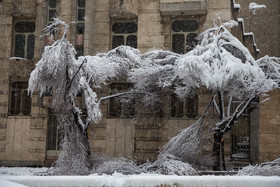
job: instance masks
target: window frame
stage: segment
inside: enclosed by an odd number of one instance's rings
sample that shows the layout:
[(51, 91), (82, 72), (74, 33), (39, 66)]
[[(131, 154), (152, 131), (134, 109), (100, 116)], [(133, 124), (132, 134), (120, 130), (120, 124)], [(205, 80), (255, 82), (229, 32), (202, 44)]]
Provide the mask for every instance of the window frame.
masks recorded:
[[(116, 20), (112, 21), (111, 26), (111, 41), (110, 39), (111, 43), (110, 48), (113, 49), (119, 46), (114, 47), (113, 44), (113, 40), (114, 36), (123, 36), (124, 38), (124, 43), (121, 45), (128, 46), (127, 43), (127, 38), (130, 36), (135, 36), (136, 38), (136, 46), (135, 48), (139, 47), (138, 46), (138, 35), (137, 37), (138, 31), (138, 24), (137, 20), (133, 19), (134, 20), (125, 20), (119, 19), (121, 20)], [(113, 25), (116, 23), (120, 23), (122, 22), (134, 22), (136, 24), (137, 28), (136, 27), (136, 32), (128, 33), (115, 33), (113, 30)]]
[[(179, 97), (175, 94), (172, 94), (168, 97), (170, 97), (169, 102), (170, 100), (170, 115), (169, 115), (171, 119), (196, 119), (199, 115), (199, 107), (198, 102), (199, 104), (199, 99), (197, 91), (191, 96), (184, 97), (182, 100), (178, 98)], [(173, 102), (174, 97), (175, 99), (176, 104), (178, 104), (182, 106), (182, 113), (181, 115), (177, 115), (177, 112), (175, 112), (175, 115), (172, 115), (173, 105), (174, 100)], [(192, 108), (196, 111), (195, 112), (187, 114), (188, 99), (191, 98), (195, 98), (195, 102)], [(180, 111), (180, 107), (179, 110), (176, 106), (176, 111)]]
[[(251, 122), (251, 110), (250, 105), (249, 105), (241, 116), (235, 123), (236, 123), (232, 128), (230, 132), (231, 143), (231, 147), (230, 156), (231, 160), (239, 161), (246, 160), (250, 160), (251, 158), (251, 151), (250, 153), (251, 147), (251, 134), (250, 130)], [(241, 102), (240, 100), (233, 98), (231, 105), (231, 115), (232, 115), (234, 111)]]
[[(23, 58), (27, 60), (31, 60), (31, 62), (34, 58), (35, 54), (35, 46), (36, 38), (35, 34), (36, 30), (36, 23), (34, 19), (27, 19), (29, 18), (23, 19), (25, 18), (21, 19), (16, 18), (14, 19), (13, 28), (13, 39), (12, 56), (14, 57)], [(30, 22), (34, 23), (34, 31), (32, 32), (17, 32), (16, 29), (16, 24), (21, 22)], [(17, 41), (16, 40), (16, 36), (20, 36), (18, 35), (24, 35), (24, 53), (23, 57), (21, 56), (16, 56), (15, 52), (16, 48)], [(34, 37), (33, 46), (31, 50), (33, 50), (32, 57), (31, 59), (28, 58), (28, 51), (31, 49), (28, 47), (28, 43), (29, 39), (28, 38), (29, 36), (33, 36)]]
[[(128, 103), (127, 103), (128, 105), (131, 104), (134, 106), (129, 109), (127, 109), (127, 115), (126, 112), (126, 103), (124, 103), (117, 99), (120, 97), (113, 97), (108, 100), (107, 115), (108, 118), (132, 118), (135, 116), (136, 112), (136, 104), (135, 99), (134, 99)], [(130, 87), (131, 89), (132, 87), (132, 83), (124, 82), (113, 82), (108, 85), (109, 90), (109, 95), (111, 95), (128, 91)], [(120, 112), (119, 110), (116, 115), (112, 115), (111, 108), (112, 101), (113, 102), (117, 102), (120, 108)], [(113, 89), (112, 91), (112, 87), (110, 87), (114, 84), (118, 85), (117, 84), (121, 85), (121, 84), (125, 86), (119, 86), (122, 87), (127, 87), (127, 89), (121, 89), (116, 91), (116, 93)], [(133, 110), (131, 114), (130, 112), (131, 108)], [(119, 92), (120, 91), (122, 92)], [(115, 100), (116, 99), (118, 100)]]
[[(188, 35), (193, 34), (194, 34), (198, 35), (199, 29), (199, 23), (197, 19), (175, 19), (173, 20), (172, 20), (170, 25), (171, 35), (170, 39), (171, 45), (171, 51), (176, 53), (173, 48), (173, 35), (178, 34), (176, 35), (180, 35), (180, 34), (184, 36), (184, 44), (183, 42), (184, 48), (184, 52), (180, 54), (184, 54), (190, 51), (191, 49), (188, 50), (187, 47), (187, 39)], [(185, 21), (183, 20), (191, 21), (195, 21), (198, 25), (198, 26), (197, 30), (185, 32), (184, 31), (180, 31), (178, 32), (174, 31), (172, 26), (174, 22), (179, 21)]]
[[(75, 3), (75, 11), (76, 19), (75, 17), (76, 23), (75, 32), (74, 37), (75, 35), (75, 48), (77, 52), (76, 57), (83, 56), (84, 54), (84, 44), (85, 26), (85, 19), (81, 20), (79, 20), (79, 11), (84, 11), (84, 16), (86, 16), (86, 0), (84, 0), (85, 7), (80, 7), (79, 4), (79, 0), (76, 0)], [(79, 32), (78, 25), (82, 25), (83, 27), (82, 33)], [(81, 43), (79, 45), (78, 43), (79, 39)]]
[[(46, 25), (50, 25), (53, 21), (54, 20), (50, 20), (50, 10), (55, 10), (56, 14), (55, 14), (57, 18), (60, 14), (60, 11), (59, 13), (60, 7), (60, 0), (56, 0), (56, 6), (54, 7), (50, 7), (49, 4), (50, 0), (47, 0), (46, 3), (46, 16), (47, 14), (46, 19)], [(50, 31), (50, 33), (45, 36), (45, 46), (49, 46), (52, 45), (57, 38), (57, 32), (55, 31)]]
[[(29, 97), (27, 92), (28, 82), (26, 81), (12, 81), (10, 82), (9, 97), (9, 103), (8, 112), (9, 116), (30, 116), (31, 114), (32, 99), (30, 96)], [(21, 101), (14, 102), (13, 93), (14, 92), (20, 92), (20, 95), (19, 100)], [(13, 85), (16, 84), (25, 84), (27, 85), (22, 87), (24, 88), (14, 88)], [(15, 112), (16, 109), (13, 109), (15, 105), (19, 105), (17, 107), (18, 109), (18, 113), (17, 111)], [(25, 109), (24, 108), (27, 103), (29, 106), (25, 112)], [(26, 101), (22, 98), (26, 98), (25, 97), (30, 99), (27, 101)], [(16, 86), (14, 87), (20, 87), (18, 86), (20, 85)], [(25, 113), (26, 112), (28, 113)]]

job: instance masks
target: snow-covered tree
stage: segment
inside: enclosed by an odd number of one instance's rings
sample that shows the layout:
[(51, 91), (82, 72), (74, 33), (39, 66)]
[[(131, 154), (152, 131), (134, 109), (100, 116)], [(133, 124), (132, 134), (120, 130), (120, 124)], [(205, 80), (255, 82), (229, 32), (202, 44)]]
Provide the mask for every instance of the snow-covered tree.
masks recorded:
[[(90, 56), (82, 57), (77, 60), (75, 58), (76, 51), (72, 45), (66, 40), (66, 33), (69, 26), (64, 22), (56, 18), (55, 21), (45, 29), (47, 32), (62, 29), (63, 33), (62, 38), (56, 41), (50, 46), (46, 46), (41, 59), (36, 65), (30, 76), (28, 89), (31, 94), (35, 91), (37, 86), (40, 91), (41, 96), (44, 92), (51, 90), (52, 94), (52, 108), (59, 116), (60, 128), (62, 128), (64, 137), (62, 147), (62, 151), (56, 163), (56, 168), (55, 173), (68, 174), (85, 174), (90, 171), (92, 166), (90, 149), (88, 139), (87, 129), (90, 122), (98, 122), (102, 116), (100, 109), (100, 102), (106, 98), (98, 98), (94, 88), (98, 88), (104, 84), (109, 80), (116, 78), (125, 78), (131, 68), (136, 66), (140, 63), (139, 50), (128, 47), (120, 47), (107, 53), (94, 56)], [(81, 109), (75, 105), (75, 98), (80, 91), (84, 95), (87, 114), (86, 122), (81, 120)], [(116, 96), (122, 95), (118, 93)]]
[[(58, 169), (55, 173), (69, 174), (73, 173), (84, 174), (90, 171), (92, 167), (87, 131), (90, 122), (97, 122), (101, 119), (100, 102), (111, 97), (119, 97), (124, 95), (132, 97), (136, 94), (141, 95), (141, 102), (148, 106), (157, 101), (160, 94), (174, 92), (181, 98), (192, 94), (194, 89), (204, 87), (209, 91), (209, 103), (205, 110), (207, 114), (209, 106), (213, 104), (220, 120), (215, 124), (214, 151), (219, 161), (221, 138), (234, 125), (234, 121), (238, 119), (254, 99), (261, 95), (279, 87), (280, 71), (279, 58), (265, 57), (256, 61), (250, 54), (246, 47), (228, 31), (226, 27), (231, 27), (237, 24), (234, 20), (207, 30), (198, 37), (200, 42), (193, 50), (186, 54), (180, 55), (169, 51), (155, 50), (141, 55), (138, 50), (130, 47), (121, 46), (106, 53), (98, 54), (94, 56), (82, 56), (75, 60), (76, 51), (66, 38), (66, 33), (69, 26), (62, 21), (55, 18), (54, 23), (45, 29), (60, 29), (64, 31), (62, 38), (54, 42), (53, 46), (46, 46), (41, 59), (37, 64), (30, 77), (28, 91), (33, 94), (37, 86), (42, 94), (52, 87), (53, 102), (52, 107), (60, 116), (60, 125), (64, 132), (64, 139), (62, 147), (62, 151), (56, 164)], [(167, 161), (175, 157), (172, 168), (177, 168), (176, 164), (182, 161), (189, 162), (199, 153), (195, 151), (190, 152), (191, 146), (198, 148), (201, 138), (194, 138), (193, 144), (186, 143), (191, 136), (192, 130), (199, 134), (201, 130), (198, 126), (206, 115), (202, 115), (198, 122), (192, 125), (190, 129), (182, 131), (177, 137), (172, 138), (168, 144), (163, 148), (157, 163), (145, 168), (165, 167)], [(131, 91), (101, 98), (97, 96), (95, 90), (113, 79), (124, 79), (134, 84)], [(75, 105), (74, 99), (80, 91), (84, 94), (87, 117), (86, 121), (81, 120), (81, 109)], [(238, 99), (241, 103), (231, 112), (231, 105), (233, 99)], [(164, 160), (164, 165), (160, 164), (160, 160)], [(105, 162), (108, 164), (116, 162)]]
[[(219, 169), (220, 157), (220, 146), (224, 133), (230, 130), (236, 120), (241, 117), (245, 110), (255, 98), (263, 95), (263, 94), (279, 87), (280, 67), (279, 62), (279, 58), (271, 57), (265, 57), (256, 61), (245, 46), (228, 31), (227, 27), (232, 27), (238, 24), (234, 21), (230, 21), (209, 29), (198, 35), (199, 44), (193, 50), (186, 54), (182, 55), (173, 54), (172, 52), (153, 51), (148, 54), (141, 66), (132, 70), (130, 74), (130, 80), (135, 84), (135, 88), (139, 90), (147, 90), (152, 86), (156, 86), (164, 88), (172, 86), (180, 99), (192, 93), (195, 88), (205, 87), (209, 91), (210, 97), (210, 101), (212, 101), (218, 116), (220, 120), (215, 125), (214, 141), (213, 150), (217, 160), (214, 169)], [(185, 157), (191, 149), (187, 149), (188, 144), (185, 136), (187, 136), (190, 131), (182, 131), (177, 137), (170, 140), (167, 147), (162, 151), (180, 158)], [(232, 103), (234, 99), (240, 101), (237, 107), (232, 111)]]

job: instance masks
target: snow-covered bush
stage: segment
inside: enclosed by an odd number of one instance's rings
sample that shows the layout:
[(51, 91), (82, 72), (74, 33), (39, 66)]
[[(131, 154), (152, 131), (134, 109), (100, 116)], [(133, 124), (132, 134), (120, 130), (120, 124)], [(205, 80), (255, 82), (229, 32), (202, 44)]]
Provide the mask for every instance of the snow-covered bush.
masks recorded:
[(252, 166), (252, 165), (245, 167), (240, 170), (239, 170), (237, 175), (242, 175), (257, 176), (255, 175), (264, 176), (280, 176), (280, 165), (271, 165), (267, 164), (269, 165), (258, 165)]
[(140, 174), (141, 172), (141, 171), (134, 161), (130, 160), (127, 159), (122, 157), (118, 158), (104, 157), (99, 157), (99, 160), (98, 158), (94, 160), (98, 162), (94, 164), (96, 168), (92, 171), (95, 173), (102, 174), (108, 174), (110, 175), (114, 173), (114, 172), (118, 172), (126, 175), (133, 174)]
[(160, 174), (169, 175), (182, 175), (180, 176), (187, 175), (197, 175), (198, 173), (196, 169), (195, 169), (189, 164), (185, 162), (183, 162), (178, 158), (172, 155), (166, 154), (161, 156), (153, 163), (148, 162), (141, 166), (141, 168), (143, 172)]

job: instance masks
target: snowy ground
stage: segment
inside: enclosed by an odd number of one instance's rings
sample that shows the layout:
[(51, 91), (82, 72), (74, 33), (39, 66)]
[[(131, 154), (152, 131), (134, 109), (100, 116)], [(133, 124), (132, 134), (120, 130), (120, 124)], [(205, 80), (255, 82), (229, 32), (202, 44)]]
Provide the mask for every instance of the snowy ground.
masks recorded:
[(0, 167), (0, 186), (7, 187), (14, 186), (12, 187), (29, 186), (73, 186), (119, 186), (123, 187), (130, 186), (174, 186), (211, 187), (218, 187), (223, 186), (234, 187), (238, 186), (239, 187), (243, 186), (250, 187), (280, 187), (280, 177), (273, 177), (251, 176), (215, 176), (211, 175), (205, 176), (171, 176), (150, 174), (130, 175), (124, 175), (117, 173), (110, 175), (97, 175), (95, 174), (87, 176), (35, 176), (35, 172), (44, 172), (47, 168), (12, 168)]

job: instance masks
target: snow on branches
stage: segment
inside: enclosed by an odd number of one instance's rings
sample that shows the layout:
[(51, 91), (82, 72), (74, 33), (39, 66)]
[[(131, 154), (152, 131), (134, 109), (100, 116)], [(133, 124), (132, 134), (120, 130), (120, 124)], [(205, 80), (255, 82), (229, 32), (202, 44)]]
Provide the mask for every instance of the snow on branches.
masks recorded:
[[(265, 57), (256, 61), (245, 46), (226, 29), (236, 25), (236, 21), (230, 21), (205, 31), (198, 36), (199, 43), (193, 50), (186, 54), (176, 54), (169, 51), (155, 50), (142, 54), (136, 49), (126, 46), (120, 46), (106, 53), (101, 53), (94, 56), (82, 56), (77, 59), (75, 57), (76, 52), (74, 48), (66, 39), (66, 33), (69, 26), (59, 19), (55, 19), (53, 23), (45, 29), (50, 32), (62, 29), (63, 33), (62, 38), (56, 41), (50, 46), (46, 46), (40, 60), (30, 75), (28, 92), (32, 94), (38, 86), (41, 95), (45, 92), (51, 90), (53, 98), (52, 108), (63, 117), (67, 116), (68, 123), (76, 125), (81, 136), (84, 136), (84, 147), (90, 156), (89, 146), (87, 138), (87, 129), (90, 122), (98, 122), (101, 118), (100, 102), (105, 99), (127, 94), (135, 96), (139, 93), (147, 105), (153, 102), (158, 94), (175, 92), (181, 99), (192, 93), (195, 88), (206, 87), (211, 96), (211, 101), (214, 105), (220, 120), (216, 125), (216, 130), (221, 133), (226, 132), (241, 115), (255, 97), (279, 87), (280, 73), (279, 59), (274, 57)], [(120, 79), (128, 81), (133, 84), (132, 90), (111, 96), (99, 98), (94, 89), (105, 85), (113, 79)], [(81, 109), (75, 105), (74, 99), (80, 91), (84, 94), (87, 117), (85, 123), (81, 119)], [(170, 149), (164, 149), (162, 153), (169, 154), (184, 160), (186, 156)], [(241, 101), (235, 111), (231, 111), (231, 102), (234, 98)], [(176, 137), (164, 147), (185, 139)], [(179, 135), (186, 135), (191, 131), (182, 131)], [(227, 111), (224, 97), (229, 97), (227, 107)], [(188, 146), (184, 141), (181, 145)]]

